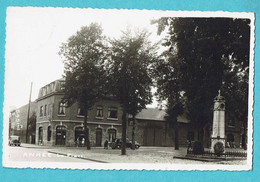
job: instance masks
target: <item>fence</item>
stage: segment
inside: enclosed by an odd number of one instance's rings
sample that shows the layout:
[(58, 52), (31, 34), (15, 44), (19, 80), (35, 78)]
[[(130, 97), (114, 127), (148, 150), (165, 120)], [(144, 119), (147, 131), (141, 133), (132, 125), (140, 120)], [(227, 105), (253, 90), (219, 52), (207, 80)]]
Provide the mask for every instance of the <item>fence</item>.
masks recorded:
[[(245, 157), (246, 159), (247, 155), (247, 152), (237, 151), (226, 151), (226, 152), (219, 155), (218, 155), (213, 152), (205, 150), (202, 154), (197, 154), (198, 155), (197, 156), (201, 155), (199, 156), (216, 156), (231, 157)], [(195, 155), (192, 150), (187, 150), (187, 154), (194, 155)]]

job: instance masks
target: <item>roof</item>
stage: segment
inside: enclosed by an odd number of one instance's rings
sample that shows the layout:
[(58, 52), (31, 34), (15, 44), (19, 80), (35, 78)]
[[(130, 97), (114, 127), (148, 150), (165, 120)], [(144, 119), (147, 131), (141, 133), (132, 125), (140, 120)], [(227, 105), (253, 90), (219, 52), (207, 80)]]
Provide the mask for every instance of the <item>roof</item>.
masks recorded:
[(63, 78), (56, 80), (46, 85), (41, 88), (40, 88), (38, 96), (38, 99), (52, 93), (57, 92), (63, 92), (62, 87), (63, 82), (64, 84), (65, 79)]
[(162, 121), (166, 120), (164, 118), (166, 114), (165, 110), (154, 108), (148, 108), (144, 109), (136, 115), (136, 119), (151, 120), (155, 120)]
[[(165, 110), (156, 108), (147, 108), (145, 109), (144, 109), (136, 115), (136, 119), (141, 120), (146, 120), (161, 121), (165, 121), (165, 117), (167, 113), (166, 112)], [(190, 122), (187, 118), (186, 114), (184, 114), (182, 115), (177, 117), (178, 122), (183, 123), (190, 123)]]

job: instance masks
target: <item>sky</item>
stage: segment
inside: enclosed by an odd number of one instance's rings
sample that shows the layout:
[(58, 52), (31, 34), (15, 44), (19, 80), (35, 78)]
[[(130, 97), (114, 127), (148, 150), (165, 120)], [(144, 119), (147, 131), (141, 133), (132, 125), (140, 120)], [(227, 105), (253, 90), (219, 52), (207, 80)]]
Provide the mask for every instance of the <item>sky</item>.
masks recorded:
[[(63, 71), (63, 63), (61, 57), (58, 53), (62, 43), (67, 41), (69, 37), (77, 32), (83, 26), (89, 25), (92, 22), (100, 23), (103, 29), (104, 35), (116, 38), (120, 36), (122, 31), (128, 28), (139, 29), (145, 29), (151, 32), (150, 38), (152, 42), (158, 42), (161, 38), (156, 34), (157, 29), (156, 25), (151, 25), (150, 21), (159, 17), (148, 11), (143, 11), (137, 10), (133, 11), (127, 10), (104, 10), (84, 9), (62, 8), (9, 7), (7, 10), (6, 27), (5, 82), (5, 100), (9, 108), (19, 107), (28, 103), (30, 91), (30, 84), (33, 83), (32, 90), (32, 101), (37, 99), (39, 90), (42, 86), (62, 77)], [(154, 102), (151, 107), (157, 106)]]
[[(150, 23), (152, 20), (167, 16), (176, 17), (234, 17), (239, 18), (252, 17), (253, 14), (222, 12), (198, 12), (176, 11), (166, 11), (144, 10), (92, 9), (66, 8), (42, 7), (8, 7), (7, 12), (6, 24), (5, 67), (5, 91), (4, 96), (5, 108), (17, 108), (28, 103), (30, 92), (30, 84), (33, 83), (32, 90), (32, 101), (36, 100), (40, 88), (53, 81), (62, 77), (63, 71), (63, 63), (61, 58), (58, 53), (60, 49), (61, 44), (67, 41), (69, 37), (76, 33), (82, 26), (86, 26), (93, 22), (96, 22), (102, 25), (104, 35), (113, 38), (118, 38), (121, 34), (121, 32), (129, 28), (134, 29), (146, 29), (151, 33), (150, 38), (151, 42), (155, 43), (161, 40), (164, 35), (160, 36), (157, 35), (157, 26)], [(150, 107), (156, 107), (158, 102), (154, 102)]]

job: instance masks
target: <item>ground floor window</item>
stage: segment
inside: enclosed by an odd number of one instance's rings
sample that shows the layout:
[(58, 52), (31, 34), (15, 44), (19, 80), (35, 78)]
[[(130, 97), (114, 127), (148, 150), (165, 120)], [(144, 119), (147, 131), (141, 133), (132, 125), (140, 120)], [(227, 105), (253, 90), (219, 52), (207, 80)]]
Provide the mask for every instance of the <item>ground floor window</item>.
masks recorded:
[(111, 142), (115, 140), (116, 138), (116, 130), (111, 128), (112, 129), (108, 129), (108, 138), (109, 142)]
[[(84, 145), (85, 141), (85, 131), (83, 126), (78, 126), (80, 127), (76, 127), (75, 130), (75, 136), (74, 140), (77, 146), (78, 145)], [(87, 132), (89, 132), (89, 128), (87, 128)]]
[(47, 141), (50, 141), (51, 140), (51, 136), (52, 132), (51, 126), (48, 126), (47, 135)]
[(65, 145), (66, 143), (66, 127), (64, 126), (57, 126), (56, 129), (56, 145)]
[(40, 145), (43, 141), (43, 128), (41, 127), (39, 127), (39, 135), (38, 140)]

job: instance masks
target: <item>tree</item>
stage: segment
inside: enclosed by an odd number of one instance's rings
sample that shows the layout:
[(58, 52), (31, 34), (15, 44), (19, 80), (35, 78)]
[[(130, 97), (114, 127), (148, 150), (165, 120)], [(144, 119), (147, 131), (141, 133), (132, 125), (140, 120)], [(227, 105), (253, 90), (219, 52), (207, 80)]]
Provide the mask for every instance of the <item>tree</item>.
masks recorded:
[(172, 128), (174, 128), (174, 136), (175, 150), (179, 150), (179, 142), (178, 135), (179, 137), (178, 128), (179, 130), (178, 125), (177, 117), (183, 114), (183, 100), (179, 83), (179, 74), (176, 69), (178, 66), (177, 62), (178, 64), (177, 58), (167, 51), (166, 51), (162, 53), (161, 58), (152, 65), (154, 66), (153, 73), (154, 77), (156, 81), (157, 90), (156, 94), (158, 98), (160, 101), (164, 100), (167, 102), (166, 107), (166, 111), (167, 115), (165, 116), (165, 120), (168, 125)]
[[(249, 52), (250, 20), (246, 19), (220, 18), (162, 18), (154, 22), (158, 23), (158, 33), (160, 33), (167, 28), (168, 32), (168, 36), (166, 37), (163, 45), (167, 47), (172, 59), (176, 61), (175, 66), (176, 64), (175, 70), (178, 74), (178, 81), (180, 90), (185, 101), (185, 106), (188, 112), (190, 120), (196, 125), (198, 132), (198, 140), (203, 141), (203, 129), (205, 125), (212, 120), (212, 114), (213, 98), (216, 96), (219, 89), (224, 90), (225, 85), (231, 81), (227, 81), (227, 73), (234, 70), (234, 66), (238, 66), (239, 68), (233, 76), (236, 77), (241, 73), (247, 70), (249, 63)], [(231, 110), (236, 114), (242, 110)], [(245, 91), (249, 87), (245, 83)], [(247, 97), (246, 92), (243, 92), (242, 95)]]
[(111, 47), (110, 58), (108, 62), (108, 68), (110, 84), (110, 89), (113, 94), (118, 97), (123, 110), (122, 121), (122, 147), (121, 154), (124, 155), (126, 154), (126, 119), (128, 114), (132, 114), (135, 123), (135, 118), (136, 114), (142, 110), (147, 104), (151, 103), (152, 96), (151, 91), (152, 80), (150, 74), (150, 63), (156, 58), (154, 50), (155, 49), (148, 40), (148, 33), (143, 31), (144, 32), (139, 32), (134, 35), (129, 32), (123, 32), (123, 35), (118, 39), (111, 40)]
[(28, 135), (30, 136), (31, 135), (35, 135), (36, 127), (36, 112), (33, 112), (31, 116), (29, 117), (28, 128)]
[(105, 38), (102, 34), (102, 30), (100, 25), (92, 23), (88, 26), (84, 26), (77, 33), (69, 38), (67, 42), (62, 44), (60, 51), (60, 55), (62, 55), (64, 59), (65, 71), (64, 100), (67, 104), (67, 106), (71, 106), (73, 103), (78, 102), (79, 108), (83, 110), (84, 114), (84, 120), (85, 142), (87, 149), (90, 149), (89, 133), (87, 129), (87, 122), (88, 112), (91, 108), (103, 95), (105, 91), (106, 77), (104, 67), (105, 55), (106, 53)]

